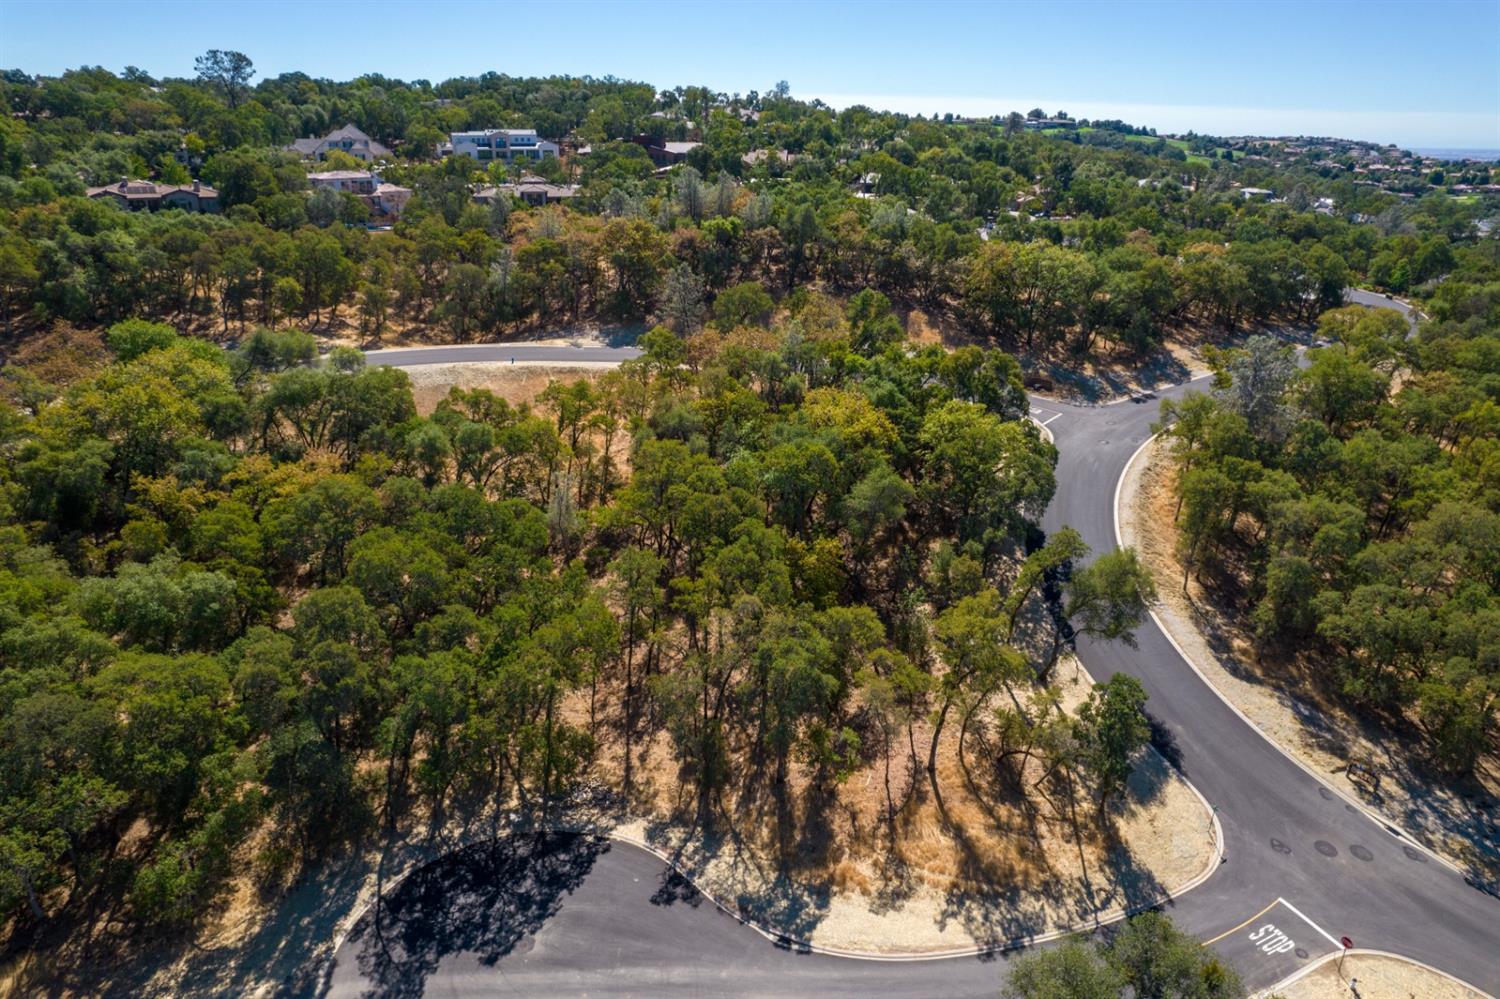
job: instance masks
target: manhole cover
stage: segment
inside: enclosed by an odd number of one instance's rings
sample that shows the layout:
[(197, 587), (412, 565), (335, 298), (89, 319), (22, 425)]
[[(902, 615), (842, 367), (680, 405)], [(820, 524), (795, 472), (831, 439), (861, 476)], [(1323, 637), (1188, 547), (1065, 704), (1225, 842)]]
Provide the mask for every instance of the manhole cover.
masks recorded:
[(1351, 854), (1362, 861), (1369, 862), (1373, 860), (1373, 855), (1370, 850), (1361, 845), (1353, 845), (1348, 849)]
[(1323, 840), (1319, 840), (1314, 842), (1314, 847), (1318, 852), (1326, 857), (1335, 857), (1338, 852), (1337, 848), (1332, 844)]

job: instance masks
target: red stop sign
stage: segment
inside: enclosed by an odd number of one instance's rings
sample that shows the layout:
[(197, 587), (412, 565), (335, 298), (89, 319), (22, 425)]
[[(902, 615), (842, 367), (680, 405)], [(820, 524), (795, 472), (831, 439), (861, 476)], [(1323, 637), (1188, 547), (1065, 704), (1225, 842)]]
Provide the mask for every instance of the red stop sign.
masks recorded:
[(1353, 948), (1354, 944), (1351, 938), (1347, 936), (1343, 936), (1339, 939), (1341, 944), (1344, 949), (1348, 949)]

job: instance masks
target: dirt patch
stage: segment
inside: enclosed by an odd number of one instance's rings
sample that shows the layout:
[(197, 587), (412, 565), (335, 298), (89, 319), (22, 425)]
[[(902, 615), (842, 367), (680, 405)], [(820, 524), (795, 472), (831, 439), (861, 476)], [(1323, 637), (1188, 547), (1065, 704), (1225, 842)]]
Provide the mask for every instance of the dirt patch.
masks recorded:
[(1308, 974), (1276, 992), (1283, 999), (1486, 999), (1484, 994), (1442, 974), (1400, 958), (1388, 955), (1353, 952), (1345, 956), (1341, 972), (1337, 958), (1321, 964)]
[(565, 366), (549, 362), (510, 362), (496, 361), (414, 365), (403, 367), (411, 381), (413, 397), (419, 414), (428, 415), (446, 395), (450, 388), (455, 386), (465, 389), (485, 388), (512, 404), (530, 402), (553, 381), (571, 382), (581, 378), (592, 379), (617, 366), (611, 362), (574, 362)]
[[(1164, 628), (1216, 688), (1278, 744), (1349, 797), (1364, 802), (1460, 866), (1500, 878), (1500, 830), (1493, 825), (1493, 803), (1500, 800), (1500, 779), (1491, 760), (1482, 760), (1472, 784), (1457, 787), (1429, 769), (1422, 746), (1374, 720), (1355, 713), (1317, 683), (1307, 663), (1274, 668), (1256, 654), (1252, 633), (1242, 616), (1217, 604), (1195, 579), (1186, 580), (1175, 547), (1176, 469), (1163, 442), (1152, 442), (1126, 471), (1119, 513), (1122, 544), (1134, 546), (1155, 576), (1162, 599), (1155, 610)], [(1346, 770), (1351, 760), (1374, 761), (1382, 779), (1375, 794), (1351, 780)]]
[[(0, 373), (11, 366), (23, 368), (47, 386), (64, 387), (95, 375), (113, 360), (99, 329), (81, 329), (60, 321), (45, 329), (17, 337), (11, 342), (0, 346)], [(13, 398), (6, 380), (0, 379), (0, 393)]]

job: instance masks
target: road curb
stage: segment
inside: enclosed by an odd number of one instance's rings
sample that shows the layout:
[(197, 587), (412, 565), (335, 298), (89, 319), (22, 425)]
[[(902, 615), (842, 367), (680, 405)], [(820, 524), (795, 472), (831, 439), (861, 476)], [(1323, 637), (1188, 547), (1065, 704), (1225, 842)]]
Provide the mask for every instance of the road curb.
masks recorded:
[(1055, 447), (1056, 443), (1054, 435), (1048, 426), (1035, 418), (1029, 412), (1025, 418), (1034, 425), (1038, 430), (1041, 437), (1047, 442), (1051, 444)]
[[(1224, 843), (1222, 829), (1216, 813), (1198, 789), (1177, 773), (1210, 814), (1216, 845), (1204, 869), (1183, 884), (1149, 902), (1125, 908), (1114, 907), (1094, 914), (1090, 922), (1007, 940), (999, 944), (917, 952), (885, 952), (854, 950), (820, 945), (774, 930), (723, 901), (681, 868), (672, 856), (647, 841), (615, 829), (603, 831), (557, 824), (542, 827), (553, 831), (592, 835), (642, 849), (684, 880), (723, 914), (752, 930), (776, 946), (801, 952), (854, 960), (882, 962), (911, 962), (944, 960), (1006, 953), (1091, 931), (1155, 908), (1188, 892), (1210, 878), (1222, 863)], [(462, 850), (486, 841), (479, 838), (410, 868), (389, 884), (385, 891), (361, 906), (335, 938), (324, 969), (319, 976), (319, 994), (326, 993), (331, 984), (334, 959), (352, 931), (377, 903), (381, 895), (398, 889), (411, 875)], [(535, 825), (525, 831), (538, 831)]]
[[(1179, 656), (1208, 688), (1242, 721), (1282, 755), (1349, 805), (1357, 809), (1392, 835), (1422, 852), (1462, 877), (1469, 877), (1461, 867), (1414, 836), (1395, 822), (1335, 785), (1273, 738), (1231, 700), (1183, 649), (1155, 611), (1147, 608), (1153, 622)], [(1120, 510), (1124, 484), (1134, 466), (1145, 452), (1161, 435), (1153, 434), (1139, 446), (1127, 461), (1117, 480), (1114, 497), (1113, 524), (1117, 547), (1123, 547)]]
[(1437, 975), (1487, 999), (1496, 999), (1491, 994), (1451, 974), (1433, 966), (1397, 953), (1376, 949), (1352, 948), (1345, 951), (1334, 951), (1303, 967), (1270, 987), (1253, 994), (1252, 999), (1268, 999), (1285, 988), (1306, 977), (1326, 964), (1338, 960), (1345, 955), (1358, 957), (1363, 956), (1381, 957), (1401, 961)]

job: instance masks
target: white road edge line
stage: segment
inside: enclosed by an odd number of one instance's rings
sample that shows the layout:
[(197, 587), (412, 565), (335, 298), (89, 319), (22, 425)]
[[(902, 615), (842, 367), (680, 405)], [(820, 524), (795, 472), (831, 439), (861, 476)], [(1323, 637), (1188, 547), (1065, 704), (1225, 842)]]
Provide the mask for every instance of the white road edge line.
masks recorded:
[(1294, 983), (1306, 977), (1327, 963), (1338, 960), (1344, 953), (1356, 957), (1365, 956), (1386, 958), (1404, 962), (1436, 975), (1487, 999), (1495, 998), (1476, 986), (1429, 964), (1395, 953), (1378, 949), (1352, 948), (1345, 952), (1341, 950), (1327, 954), (1297, 970), (1287, 977), (1254, 995), (1253, 999), (1263, 999), (1280, 993)]
[[(1386, 816), (1346, 793), (1277, 742), (1225, 695), (1185, 652), (1154, 610), (1148, 608), (1148, 612), (1157, 627), (1180, 657), (1229, 709), (1286, 758), (1345, 802), (1361, 811), (1365, 816), (1388, 831), (1395, 830), (1397, 838), (1417, 849), (1462, 877), (1468, 877), (1458, 865), (1429, 847)], [(1124, 547), (1121, 533), (1120, 502), (1124, 483), (1132, 467), (1142, 454), (1160, 435), (1154, 433), (1138, 447), (1126, 464), (1116, 484), (1114, 502), (1114, 528), (1117, 547)]]
[(1277, 901), (1300, 918), (1324, 937), (1337, 949), (1342, 950), (1342, 943), (1325, 930), (1283, 897), (1278, 896)]

